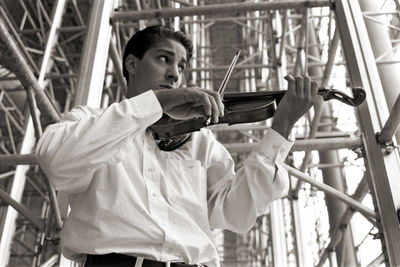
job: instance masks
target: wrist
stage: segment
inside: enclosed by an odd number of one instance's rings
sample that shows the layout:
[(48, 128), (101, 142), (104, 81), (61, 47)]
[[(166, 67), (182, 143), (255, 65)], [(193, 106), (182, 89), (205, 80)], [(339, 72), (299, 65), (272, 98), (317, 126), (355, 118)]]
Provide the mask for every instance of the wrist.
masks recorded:
[(289, 135), (290, 134), (292, 129), (294, 125), (286, 121), (277, 121), (275, 119), (271, 126), (272, 129), (278, 133), (283, 137), (286, 139), (288, 139)]
[(158, 100), (160, 104), (164, 111), (165, 101), (166, 103), (165, 99), (165, 95), (164, 91), (167, 89), (156, 89), (158, 90), (153, 90), (154, 93)]

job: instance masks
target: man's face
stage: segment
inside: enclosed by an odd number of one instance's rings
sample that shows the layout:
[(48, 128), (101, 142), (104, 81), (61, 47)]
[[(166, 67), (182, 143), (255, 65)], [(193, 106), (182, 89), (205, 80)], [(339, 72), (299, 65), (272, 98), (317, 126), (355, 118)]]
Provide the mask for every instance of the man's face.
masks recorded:
[(181, 43), (171, 39), (167, 39), (157, 43), (146, 52), (141, 60), (135, 57), (134, 72), (129, 78), (128, 98), (142, 93), (149, 90), (154, 90), (162, 88), (177, 88), (180, 86), (182, 79), (182, 74), (186, 66), (187, 53), (185, 48)]

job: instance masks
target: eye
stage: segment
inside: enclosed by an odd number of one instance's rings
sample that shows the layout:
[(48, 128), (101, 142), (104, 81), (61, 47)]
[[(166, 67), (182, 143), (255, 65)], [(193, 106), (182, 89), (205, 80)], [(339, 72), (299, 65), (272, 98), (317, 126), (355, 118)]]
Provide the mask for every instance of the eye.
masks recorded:
[(181, 73), (182, 72), (186, 69), (186, 64), (180, 64), (178, 67)]
[(168, 63), (168, 57), (164, 55), (162, 55), (157, 58), (161, 61), (159, 62)]

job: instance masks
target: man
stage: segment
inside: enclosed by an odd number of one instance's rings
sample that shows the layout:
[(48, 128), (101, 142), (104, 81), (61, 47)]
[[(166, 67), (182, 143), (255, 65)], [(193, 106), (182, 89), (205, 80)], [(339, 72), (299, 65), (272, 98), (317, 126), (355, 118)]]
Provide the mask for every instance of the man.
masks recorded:
[(128, 98), (103, 110), (79, 106), (64, 115), (58, 123), (49, 126), (38, 143), (36, 153), (38, 161), (58, 191), (68, 193), (71, 211), (62, 229), (61, 238), (62, 251), (67, 258), (81, 262), (86, 259), (86, 266), (199, 266), (215, 267), (220, 265), (211, 230), (215, 228), (226, 229), (243, 234), (253, 226), (257, 217), (265, 212), (270, 202), (286, 193), (288, 186), (287, 172), (280, 166), (293, 144), (287, 138), (294, 124), (312, 105), (312, 100), (317, 94), (318, 84), (307, 77), (287, 77), (288, 90), (276, 111), (272, 127), (235, 174), (233, 161), (226, 149), (217, 141), (209, 130), (202, 129), (179, 141), (179, 145), (170, 151), (161, 150), (148, 128), (164, 115), (176, 119), (185, 119), (198, 116), (210, 116), (215, 122), (224, 113), (224, 108), (219, 95), (212, 91), (195, 87), (180, 87), (183, 73), (193, 52), (190, 41), (181, 33), (162, 26), (153, 26), (136, 33), (127, 44), (123, 59), (124, 73), (128, 83)]

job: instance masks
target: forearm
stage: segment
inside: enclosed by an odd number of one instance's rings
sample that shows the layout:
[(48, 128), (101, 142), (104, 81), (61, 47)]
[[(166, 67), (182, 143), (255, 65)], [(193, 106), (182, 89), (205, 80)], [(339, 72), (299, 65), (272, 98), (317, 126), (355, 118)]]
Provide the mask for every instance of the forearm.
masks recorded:
[(237, 232), (246, 232), (254, 223), (256, 218), (266, 210), (268, 206), (273, 200), (281, 197), (287, 192), (288, 184), (288, 176), (286, 171), (281, 164), (285, 159), (293, 143), (288, 141), (271, 129), (261, 142), (258, 148), (250, 154), (236, 174), (232, 172), (227, 171), (231, 165), (219, 163), (209, 171), (209, 180), (213, 177), (222, 177), (209, 188), (210, 220), (214, 228), (225, 228)]
[(39, 163), (48, 176), (52, 179), (55, 185), (61, 190), (70, 183), (72, 188), (74, 183), (82, 184), (81, 180), (87, 177), (103, 164), (112, 164), (121, 160), (121, 155), (124, 148), (135, 139), (135, 134), (140, 131), (144, 131), (148, 124), (155, 122), (162, 114), (161, 108), (153, 105), (158, 105), (157, 99), (150, 94), (133, 99), (125, 100), (120, 103), (115, 103), (103, 112), (94, 109), (84, 108), (75, 109), (64, 116), (60, 123), (55, 124), (48, 127), (39, 141), (36, 150), (36, 157)]

